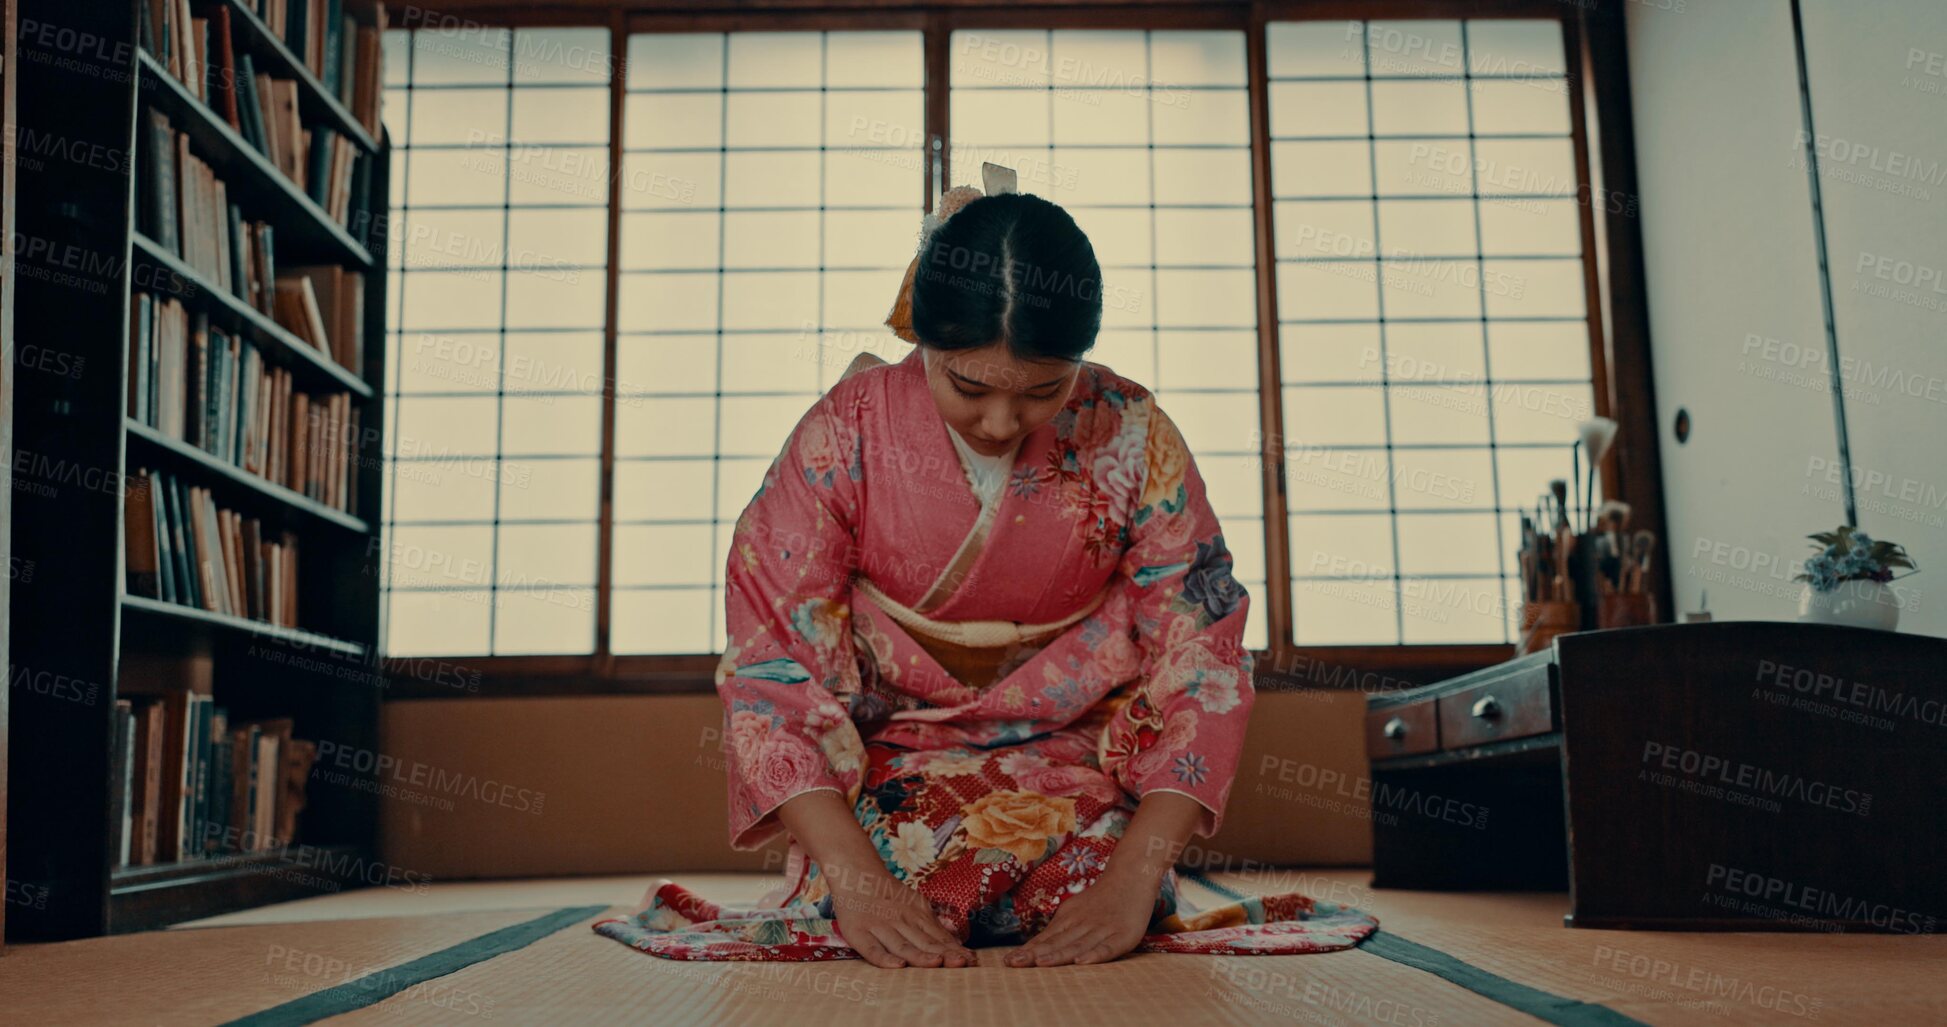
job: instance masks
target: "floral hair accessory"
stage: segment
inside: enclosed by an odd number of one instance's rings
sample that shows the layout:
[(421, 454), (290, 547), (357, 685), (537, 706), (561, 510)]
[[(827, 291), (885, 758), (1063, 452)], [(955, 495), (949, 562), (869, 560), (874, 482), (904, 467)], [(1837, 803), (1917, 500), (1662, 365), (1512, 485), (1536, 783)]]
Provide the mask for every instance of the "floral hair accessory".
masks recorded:
[(911, 297), (920, 256), (933, 235), (954, 214), (971, 202), (984, 196), (1016, 192), (1017, 176), (1013, 170), (991, 162), (982, 162), (982, 176), (986, 191), (970, 185), (957, 186), (944, 193), (934, 211), (927, 212), (922, 218), (918, 248), (907, 269), (890, 312), (883, 323), (890, 328), (895, 336), (908, 343), (918, 345), (919, 341), (912, 328)]

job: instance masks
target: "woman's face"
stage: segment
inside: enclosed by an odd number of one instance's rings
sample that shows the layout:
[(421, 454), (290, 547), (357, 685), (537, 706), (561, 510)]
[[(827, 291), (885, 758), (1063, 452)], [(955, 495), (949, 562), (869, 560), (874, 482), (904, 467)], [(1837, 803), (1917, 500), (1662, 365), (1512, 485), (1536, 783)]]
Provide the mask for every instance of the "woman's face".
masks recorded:
[(1005, 454), (1017, 441), (1053, 418), (1069, 400), (1081, 364), (1056, 358), (1024, 360), (1011, 353), (1003, 342), (978, 349), (948, 350), (921, 347), (931, 391), (944, 420), (964, 438), (973, 450), (989, 457)]

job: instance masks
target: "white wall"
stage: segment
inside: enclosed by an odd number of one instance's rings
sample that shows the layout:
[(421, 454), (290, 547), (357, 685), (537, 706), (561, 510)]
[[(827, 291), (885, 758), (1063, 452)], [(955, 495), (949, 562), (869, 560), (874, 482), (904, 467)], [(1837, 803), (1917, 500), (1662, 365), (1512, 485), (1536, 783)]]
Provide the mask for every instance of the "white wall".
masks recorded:
[[(1842, 523), (1836, 432), (1828, 381), (1788, 0), (1689, 0), (1681, 5), (1629, 4), (1628, 25), (1640, 199), (1674, 582), (1680, 608), (1693, 608), (1703, 587), (1719, 619), (1788, 619), (1796, 615), (1795, 562), (1811, 552), (1804, 535)], [(1807, 40), (1849, 428), (1862, 529), (1906, 544), (1930, 574), (1905, 587), (1904, 630), (1947, 635), (1947, 616), (1930, 597), (1929, 579), (1947, 571), (1947, 291), (1947, 284), (1907, 286), (1909, 302), (1861, 291), (1883, 279), (1947, 273), (1947, 180), (1947, 126), (1947, 75), (1926, 75), (1927, 57), (1908, 70), (1909, 50), (1947, 53), (1947, 10), (1935, 0), (1805, 0)], [(1678, 408), (1688, 409), (1694, 427), (1688, 444), (1678, 445), (1671, 426)], [(1852, 143), (1879, 149), (1855, 156)]]

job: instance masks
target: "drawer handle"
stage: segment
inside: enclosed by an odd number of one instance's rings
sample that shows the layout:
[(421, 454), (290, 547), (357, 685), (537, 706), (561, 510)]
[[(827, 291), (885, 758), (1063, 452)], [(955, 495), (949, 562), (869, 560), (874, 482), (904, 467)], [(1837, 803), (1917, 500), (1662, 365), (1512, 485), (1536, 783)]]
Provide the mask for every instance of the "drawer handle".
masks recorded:
[(1497, 699), (1491, 695), (1487, 695), (1478, 700), (1473, 704), (1471, 712), (1473, 717), (1485, 720), (1491, 720), (1499, 718), (1502, 713), (1502, 708)]
[(1393, 717), (1384, 724), (1382, 730), (1383, 737), (1390, 740), (1398, 740), (1403, 739), (1407, 732), (1407, 727), (1404, 721), (1398, 717)]

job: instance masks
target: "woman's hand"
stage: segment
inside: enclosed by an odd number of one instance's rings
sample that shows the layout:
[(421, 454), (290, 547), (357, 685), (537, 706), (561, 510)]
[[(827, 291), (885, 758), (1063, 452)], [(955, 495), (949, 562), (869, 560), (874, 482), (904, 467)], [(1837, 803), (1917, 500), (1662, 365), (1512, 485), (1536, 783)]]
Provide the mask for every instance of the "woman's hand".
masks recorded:
[(1180, 793), (1156, 791), (1144, 796), (1099, 877), (1058, 907), (1047, 928), (1002, 960), (1009, 966), (1051, 966), (1107, 962), (1134, 950), (1146, 933), (1164, 879), (1202, 815), (1203, 807), (1197, 800)]
[(864, 868), (825, 868), (831, 889), (835, 917), (841, 937), (869, 963), (883, 968), (920, 967), (966, 967), (976, 965), (976, 957), (955, 938), (936, 916), (929, 901), (917, 891), (896, 879), (881, 865)]
[(946, 929), (923, 896), (891, 875), (843, 799), (835, 791), (821, 790), (796, 795), (778, 808), (778, 817), (826, 875), (840, 936), (869, 963), (882, 968), (975, 966), (976, 958)]
[(1003, 959), (1006, 965), (1016, 967), (1043, 967), (1107, 962), (1130, 952), (1144, 937), (1152, 915), (1160, 882), (1152, 882), (1135, 873), (1116, 874), (1112, 866), (1094, 882), (1062, 903), (1045, 929)]

